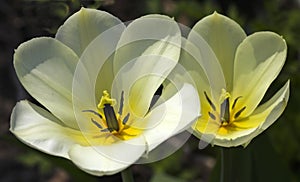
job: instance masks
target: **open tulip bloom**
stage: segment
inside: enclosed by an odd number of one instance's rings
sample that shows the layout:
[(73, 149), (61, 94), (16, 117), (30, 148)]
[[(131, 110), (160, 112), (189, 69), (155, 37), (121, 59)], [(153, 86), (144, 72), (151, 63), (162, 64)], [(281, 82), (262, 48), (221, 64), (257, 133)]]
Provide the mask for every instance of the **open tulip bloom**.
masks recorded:
[[(120, 171), (137, 162), (142, 157), (149, 157), (152, 151), (169, 138), (187, 129), (200, 115), (200, 104), (197, 91), (193, 85), (178, 80), (172, 81), (171, 77), (178, 77), (171, 72), (177, 65), (179, 59), (181, 47), (181, 34), (177, 23), (171, 18), (160, 15), (150, 15), (139, 18), (132, 22), (126, 27), (120, 20), (106, 12), (82, 8), (81, 10), (73, 15), (59, 28), (55, 38), (44, 37), (36, 38), (22, 44), (16, 49), (14, 57), (14, 65), (18, 77), (25, 88), (45, 109), (26, 100), (18, 102), (13, 110), (11, 117), (11, 132), (28, 145), (49, 154), (66, 158), (70, 160), (83, 170), (91, 174), (98, 175), (113, 174)], [(284, 52), (277, 55), (283, 59), (276, 59), (280, 64), (268, 69), (277, 70), (283, 65)], [(162, 92), (159, 96), (154, 96), (160, 85), (164, 85)], [(239, 116), (243, 116), (250, 111), (252, 106), (247, 105), (247, 109)], [(243, 98), (238, 100), (236, 108), (240, 108), (243, 100)], [(270, 83), (260, 82), (265, 87)], [(271, 34), (267, 34), (272, 38), (277, 36)], [(283, 40), (278, 37), (275, 41)], [(283, 97), (281, 91), (279, 99)], [(267, 51), (270, 52), (273, 44)], [(284, 43), (280, 48), (284, 49)], [(160, 158), (166, 156), (154, 156)]]
[(206, 142), (223, 147), (229, 147), (242, 145), (246, 146), (251, 140), (262, 132), (272, 124), (281, 115), (285, 108), (289, 97), (289, 81), (270, 99), (266, 103), (260, 104), (269, 86), (278, 75), (284, 64), (286, 58), (287, 48), (285, 40), (280, 36), (272, 32), (264, 31), (247, 36), (241, 27), (234, 21), (216, 12), (202, 19), (193, 27), (184, 44), (184, 52), (181, 60), (179, 61), (192, 76), (196, 82), (197, 88), (201, 103), (201, 118), (192, 126), (193, 134), (203, 141), (201, 145)]

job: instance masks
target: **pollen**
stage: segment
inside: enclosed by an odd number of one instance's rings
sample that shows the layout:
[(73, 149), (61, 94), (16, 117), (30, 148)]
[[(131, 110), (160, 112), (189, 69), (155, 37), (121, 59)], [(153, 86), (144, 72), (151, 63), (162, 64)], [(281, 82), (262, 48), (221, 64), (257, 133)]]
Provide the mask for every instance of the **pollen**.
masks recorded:
[(99, 108), (97, 109), (103, 109), (105, 106), (107, 104), (111, 106), (114, 106), (116, 104), (116, 100), (111, 98), (110, 97), (110, 96), (107, 90), (104, 90), (103, 92), (103, 96), (102, 96), (100, 101), (97, 107)]

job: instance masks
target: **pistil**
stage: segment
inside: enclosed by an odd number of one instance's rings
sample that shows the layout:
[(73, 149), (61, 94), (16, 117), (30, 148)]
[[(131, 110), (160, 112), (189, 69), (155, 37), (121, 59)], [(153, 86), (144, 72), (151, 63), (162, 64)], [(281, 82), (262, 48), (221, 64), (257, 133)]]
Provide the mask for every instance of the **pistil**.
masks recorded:
[(208, 112), (209, 117), (213, 120), (220, 122), (221, 126), (226, 126), (230, 124), (240, 117), (241, 113), (246, 109), (246, 106), (243, 107), (235, 112), (237, 108), (235, 108), (238, 101), (243, 96), (240, 96), (234, 99), (232, 106), (230, 108), (230, 99), (231, 95), (224, 89), (223, 88), (220, 98), (219, 102), (221, 103), (219, 108), (221, 109), (219, 110), (217, 110), (216, 106), (212, 100), (210, 98), (206, 92), (204, 92), (204, 93), (206, 100), (212, 109), (209, 111)]
[(124, 99), (123, 97), (123, 93), (122, 91), (121, 97), (120, 106), (118, 114), (115, 113), (113, 106), (115, 105), (116, 101), (115, 99), (110, 98), (109, 94), (106, 89), (103, 92), (103, 96), (102, 96), (98, 105), (98, 111), (90, 110), (83, 110), (83, 112), (88, 112), (98, 116), (98, 118), (104, 122), (104, 123), (101, 124), (92, 118), (91, 120), (100, 130), (101, 128), (101, 132), (109, 132), (114, 134), (122, 132), (121, 131), (129, 118), (129, 112), (124, 119), (122, 123), (121, 118), (123, 107), (123, 103)]
[(227, 97), (222, 103), (220, 107), (220, 116), (222, 124), (226, 124), (225, 125), (229, 123), (230, 123), (230, 118), (229, 103), (229, 97)]
[(108, 128), (109, 131), (111, 132), (115, 131), (118, 132), (119, 130), (119, 124), (115, 113), (113, 107), (109, 104), (104, 104), (104, 108), (103, 109), (106, 121)]
[[(114, 142), (118, 140), (118, 138), (122, 140), (127, 140), (137, 136), (143, 131), (133, 127), (132, 128), (128, 122), (131, 122), (129, 118), (130, 118), (130, 113), (125, 114), (127, 115), (122, 116), (123, 111), (124, 93), (122, 90), (120, 101), (120, 106), (118, 112), (119, 113), (116, 113), (113, 106), (116, 104), (116, 100), (111, 98), (107, 90), (103, 91), (103, 95), (100, 100), (99, 104), (97, 106), (98, 110), (97, 111), (91, 110), (84, 110), (81, 112), (86, 112), (91, 113), (99, 119), (95, 119), (91, 118), (91, 122), (105, 134), (100, 136), (102, 137), (104, 136), (106, 141), (110, 137)], [(94, 136), (97, 137), (99, 136)]]

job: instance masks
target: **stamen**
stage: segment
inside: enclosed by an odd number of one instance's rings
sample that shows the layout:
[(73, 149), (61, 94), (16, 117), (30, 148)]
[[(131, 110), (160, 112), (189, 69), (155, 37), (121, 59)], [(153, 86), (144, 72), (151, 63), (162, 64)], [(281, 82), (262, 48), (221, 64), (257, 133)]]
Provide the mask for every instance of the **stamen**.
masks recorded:
[(115, 99), (111, 99), (107, 90), (104, 90), (103, 92), (103, 96), (102, 96), (100, 101), (97, 107), (100, 109), (103, 109), (105, 106), (105, 104), (110, 104), (108, 105), (113, 106), (116, 102), (116, 100)]
[(102, 128), (101, 132), (112, 132), (107, 128), (103, 129)]
[(215, 106), (208, 96), (206, 92), (204, 90), (204, 94), (206, 98), (206, 99), (210, 105), (213, 110), (216, 111), (216, 107)]
[(130, 114), (129, 112), (124, 118), (122, 123), (123, 123), (124, 126), (127, 122), (129, 118)]
[(91, 117), (91, 121), (100, 129), (104, 128), (96, 121), (92, 118)]
[(214, 120), (216, 120), (216, 116), (210, 112), (208, 112), (208, 113), (211, 119), (212, 118)]
[(124, 91), (122, 91), (121, 94), (120, 105), (118, 113), (119, 113), (121, 116), (123, 111), (124, 97)]
[(113, 107), (113, 105), (116, 101), (115, 100), (110, 98), (109, 93), (105, 90), (97, 107), (99, 111), (88, 110), (84, 110), (81, 112), (89, 112), (97, 116), (104, 122), (106, 126), (104, 127), (95, 120), (91, 118), (92, 123), (102, 130), (99, 131), (104, 132), (109, 132), (113, 134), (119, 133), (118, 134), (122, 133), (127, 126), (125, 125), (129, 119), (130, 114), (128, 113), (124, 118), (122, 122), (124, 124), (119, 123), (121, 119), (120, 120), (123, 111), (124, 93), (124, 91), (122, 91), (121, 95), (119, 112), (118, 116), (117, 116)]
[(101, 120), (102, 118), (102, 117), (98, 112), (91, 110), (82, 110), (82, 112), (89, 112), (94, 114), (100, 118)]
[(110, 104), (104, 104), (104, 108), (103, 109), (106, 120), (107, 125), (110, 132), (115, 131), (119, 131), (119, 127), (118, 120), (117, 120), (115, 112), (113, 108)]
[(221, 109), (219, 110), (221, 110), (220, 117), (222, 118), (222, 122), (229, 122), (230, 118), (229, 105), (229, 97), (227, 97), (223, 102), (221, 105)]
[(232, 108), (233, 110), (237, 102), (241, 97), (242, 99), (242, 96), (237, 97), (234, 101), (233, 106), (232, 104)]
[(154, 94), (151, 101), (149, 108), (148, 112), (149, 111), (150, 111), (155, 104), (156, 104), (162, 93), (163, 87), (163, 85), (161, 84)]
[(239, 117), (242, 112), (246, 109), (246, 106), (245, 106), (237, 112), (234, 116), (235, 119)]

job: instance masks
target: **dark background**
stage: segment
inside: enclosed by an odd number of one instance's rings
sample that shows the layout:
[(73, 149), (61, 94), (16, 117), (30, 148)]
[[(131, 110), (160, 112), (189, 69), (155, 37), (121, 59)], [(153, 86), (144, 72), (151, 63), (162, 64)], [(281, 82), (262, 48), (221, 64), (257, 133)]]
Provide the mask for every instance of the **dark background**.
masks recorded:
[[(121, 181), (119, 174), (97, 178), (86, 174), (77, 169), (70, 161), (46, 155), (28, 147), (17, 140), (9, 131), (10, 113), (16, 102), (22, 99), (28, 99), (34, 102), (17, 80), (13, 65), (13, 56), (14, 50), (21, 43), (35, 37), (44, 36), (54, 36), (58, 27), (72, 14), (79, 10), (81, 6), (105, 10), (125, 21), (134, 19), (146, 14), (153, 13), (165, 14), (175, 18), (179, 22), (190, 27), (200, 19), (216, 11), (233, 19), (241, 25), (248, 34), (258, 31), (268, 30), (273, 31), (281, 35), (286, 39), (288, 46), (288, 55), (286, 63), (280, 75), (272, 85), (265, 97), (268, 98), (285, 83), (286, 79), (291, 79), (291, 93), (288, 105), (283, 115), (266, 131), (261, 135), (255, 138), (247, 149), (237, 148), (235, 152), (243, 155), (242, 160), (250, 156), (252, 163), (243, 162), (244, 168), (255, 181), (269, 180), (274, 181), (300, 181), (300, 77), (299, 71), (300, 61), (300, 0), (273, 0), (265, 1), (255, 0), (251, 1), (237, 0), (151, 0), (147, 1), (135, 0), (102, 0), (96, 1), (62, 0), (58, 1), (44, 0), (35, 1), (23, 0), (0, 0), (0, 7), (0, 181), (84, 181)], [(138, 181), (213, 181), (219, 176), (218, 166), (220, 147), (208, 147), (202, 151), (197, 149), (197, 139), (191, 137), (189, 141), (177, 152), (162, 161), (150, 164), (133, 166), (134, 178)], [(237, 167), (237, 176), (240, 175), (239, 167)]]

